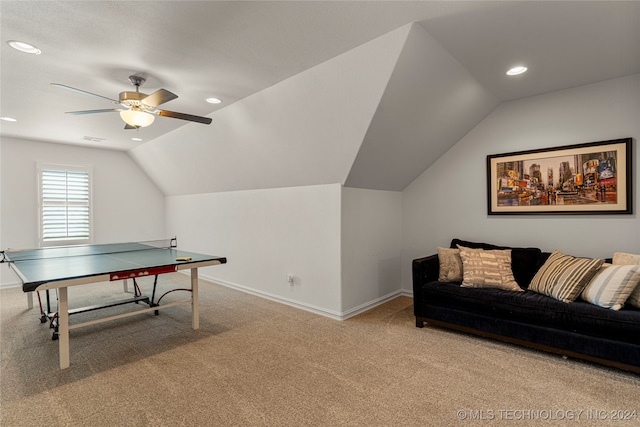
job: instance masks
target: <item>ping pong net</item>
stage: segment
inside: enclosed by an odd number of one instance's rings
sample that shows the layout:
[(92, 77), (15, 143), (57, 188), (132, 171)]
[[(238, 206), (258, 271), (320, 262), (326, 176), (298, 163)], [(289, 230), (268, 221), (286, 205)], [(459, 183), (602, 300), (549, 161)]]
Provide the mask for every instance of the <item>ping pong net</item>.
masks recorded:
[(73, 257), (103, 255), (108, 255), (149, 250), (170, 249), (177, 248), (177, 237), (169, 239), (164, 239), (148, 241), (121, 243), (95, 244), (63, 246), (46, 247), (42, 248), (22, 250), (14, 250), (0, 251), (1, 255), (0, 262), (14, 262)]

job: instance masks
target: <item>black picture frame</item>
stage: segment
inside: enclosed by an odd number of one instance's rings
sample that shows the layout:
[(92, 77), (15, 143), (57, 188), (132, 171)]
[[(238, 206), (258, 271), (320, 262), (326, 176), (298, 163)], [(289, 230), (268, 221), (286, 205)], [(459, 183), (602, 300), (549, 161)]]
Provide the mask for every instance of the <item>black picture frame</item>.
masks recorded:
[(609, 214), (632, 214), (632, 138), (618, 139), (491, 155), (487, 155), (487, 189), (488, 215), (506, 215)]

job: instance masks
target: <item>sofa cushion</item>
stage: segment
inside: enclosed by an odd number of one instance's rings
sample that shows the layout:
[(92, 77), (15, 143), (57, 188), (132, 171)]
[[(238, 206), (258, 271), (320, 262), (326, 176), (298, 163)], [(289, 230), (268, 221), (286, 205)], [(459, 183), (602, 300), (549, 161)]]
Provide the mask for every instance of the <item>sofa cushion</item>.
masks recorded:
[[(432, 306), (443, 310), (468, 313), (468, 316), (479, 315), (492, 318), (497, 325), (505, 320), (577, 333), (636, 344), (640, 344), (640, 310), (626, 307), (619, 311), (607, 309), (579, 300), (568, 304), (547, 296), (528, 290), (524, 292), (514, 292), (489, 288), (462, 288), (458, 283), (434, 282), (422, 284), (418, 294), (418, 300), (414, 303), (417, 309), (417, 315), (428, 317)], [(446, 319), (451, 322), (456, 323), (455, 319)]]
[(463, 279), (463, 266), (459, 249), (445, 248), (438, 247), (439, 273), (438, 280), (446, 282), (461, 282)]
[(541, 250), (538, 248), (524, 248), (500, 246), (484, 243), (466, 241), (455, 238), (451, 243), (451, 248), (457, 248), (458, 245), (474, 249), (497, 250), (511, 249), (511, 264), (512, 270), (515, 280), (522, 289), (526, 289), (539, 268), (542, 264), (541, 259)]
[(595, 275), (602, 265), (604, 261), (602, 259), (578, 258), (568, 255), (564, 255), (561, 251), (555, 250), (539, 270), (533, 278), (529, 287), (530, 290), (546, 295), (567, 303), (573, 302), (581, 293), (589, 282)]
[(606, 308), (617, 310), (621, 309), (631, 294), (640, 284), (640, 265), (613, 265), (605, 264), (598, 272), (585, 288), (581, 295), (582, 299), (593, 304)]
[(463, 276), (462, 287), (483, 288), (495, 288), (513, 291), (523, 291), (516, 282), (514, 278), (511, 266), (511, 250), (494, 250), (474, 249), (458, 246), (463, 266)]
[[(613, 261), (612, 261), (614, 265), (640, 265), (640, 254), (632, 254), (619, 252), (615, 252), (613, 256)], [(628, 299), (627, 304), (635, 307), (640, 308), (640, 286), (638, 286), (632, 293)]]

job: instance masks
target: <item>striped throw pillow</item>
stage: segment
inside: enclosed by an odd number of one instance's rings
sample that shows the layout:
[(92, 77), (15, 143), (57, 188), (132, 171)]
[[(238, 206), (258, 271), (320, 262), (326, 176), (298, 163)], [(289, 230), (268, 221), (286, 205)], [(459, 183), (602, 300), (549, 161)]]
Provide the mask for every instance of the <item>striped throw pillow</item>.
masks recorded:
[(637, 288), (640, 283), (640, 265), (604, 265), (583, 291), (581, 295), (582, 299), (593, 304), (606, 308), (610, 308), (614, 310), (620, 310), (623, 306), (633, 291)]
[(533, 278), (528, 290), (546, 295), (567, 303), (573, 302), (581, 293), (600, 268), (604, 261), (601, 259), (579, 258), (564, 254), (556, 249), (549, 257)]

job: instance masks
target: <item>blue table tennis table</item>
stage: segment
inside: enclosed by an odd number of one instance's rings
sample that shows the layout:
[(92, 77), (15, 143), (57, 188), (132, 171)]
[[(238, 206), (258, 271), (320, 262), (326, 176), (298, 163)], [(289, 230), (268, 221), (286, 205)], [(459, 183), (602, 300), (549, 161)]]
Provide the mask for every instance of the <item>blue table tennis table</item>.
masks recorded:
[[(59, 343), (59, 358), (60, 368), (64, 369), (70, 367), (69, 346), (69, 330), (98, 323), (153, 311), (158, 315), (158, 310), (182, 304), (191, 304), (192, 314), (192, 329), (199, 330), (198, 291), (198, 268), (226, 263), (227, 258), (177, 250), (176, 238), (162, 241), (66, 246), (2, 252), (2, 262), (6, 262), (19, 278), (24, 292), (45, 291), (56, 289), (58, 293), (57, 336)], [(82, 323), (70, 325), (69, 312), (67, 287), (94, 283), (134, 279), (147, 276), (155, 276), (153, 296), (149, 298), (137, 293), (134, 298), (102, 306), (94, 306), (74, 311), (87, 311), (132, 302), (145, 302), (149, 307), (113, 316), (96, 319)], [(191, 272), (191, 299), (159, 305), (155, 299), (155, 287), (158, 275), (187, 269)]]

